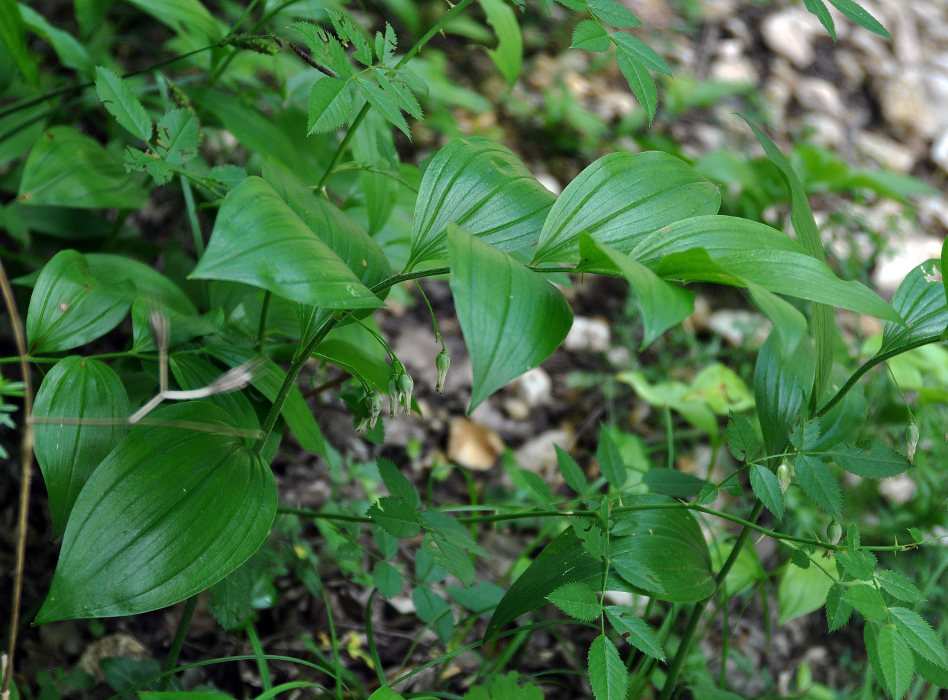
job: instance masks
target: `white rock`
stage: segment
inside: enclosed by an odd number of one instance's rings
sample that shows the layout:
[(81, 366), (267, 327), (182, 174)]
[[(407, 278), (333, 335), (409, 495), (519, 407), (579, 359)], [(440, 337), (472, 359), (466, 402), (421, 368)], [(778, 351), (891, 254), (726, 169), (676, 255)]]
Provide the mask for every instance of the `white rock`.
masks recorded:
[(888, 123), (908, 134), (914, 134), (926, 139), (933, 136), (939, 131), (941, 121), (931, 103), (925, 82), (919, 72), (912, 70), (903, 72), (884, 80), (879, 90), (880, 107), (883, 115)]
[(917, 485), (910, 477), (905, 474), (902, 474), (884, 479), (879, 482), (879, 489), (883, 496), (895, 505), (903, 505), (911, 501), (914, 496), (917, 489)]
[(547, 372), (540, 367), (535, 367), (515, 379), (510, 385), (515, 396), (526, 404), (528, 408), (535, 408), (549, 404), (552, 399), (552, 380)]
[(775, 52), (789, 59), (799, 68), (806, 68), (812, 61), (814, 56), (813, 41), (815, 36), (823, 30), (818, 19), (801, 7), (793, 7), (770, 14), (761, 27), (765, 43)]
[(916, 156), (912, 149), (906, 147), (892, 139), (874, 132), (862, 131), (856, 136), (855, 145), (862, 153), (870, 157), (882, 166), (897, 172), (905, 173), (910, 171), (916, 160)]
[(522, 468), (546, 477), (550, 476), (556, 471), (557, 457), (555, 449), (556, 444), (563, 447), (568, 445), (572, 439), (572, 434), (565, 429), (559, 428), (546, 431), (529, 440), (515, 452), (517, 464)]
[(872, 275), (872, 279), (875, 286), (884, 296), (890, 297), (911, 270), (923, 262), (931, 258), (940, 258), (943, 240), (922, 234), (917, 234), (894, 243), (892, 247), (880, 256)]
[(797, 98), (802, 106), (806, 109), (821, 113), (825, 113), (838, 118), (844, 118), (849, 111), (844, 105), (840, 97), (838, 89), (830, 82), (820, 78), (802, 77), (797, 80), (794, 87)]
[(607, 352), (611, 343), (611, 331), (606, 321), (580, 316), (575, 316), (572, 326), (563, 343), (564, 348), (570, 351)]
[(931, 159), (944, 170), (948, 172), (948, 131), (945, 131), (934, 143), (931, 148), (930, 153)]

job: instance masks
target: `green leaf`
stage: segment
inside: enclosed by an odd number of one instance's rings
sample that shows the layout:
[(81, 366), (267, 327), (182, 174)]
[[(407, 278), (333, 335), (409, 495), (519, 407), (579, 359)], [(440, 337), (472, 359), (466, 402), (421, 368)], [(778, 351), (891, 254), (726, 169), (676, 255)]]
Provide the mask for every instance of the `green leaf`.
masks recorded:
[(473, 585), (476, 574), (470, 555), (486, 556), (487, 552), (475, 543), (468, 530), (447, 514), (435, 511), (425, 511), (421, 513), (422, 526), (428, 531), (424, 544), (433, 561), (455, 576), (466, 586)]
[(582, 470), (572, 457), (558, 445), (554, 445), (557, 457), (557, 462), (558, 468), (565, 482), (575, 493), (580, 494), (585, 493), (588, 487), (588, 483)]
[(943, 689), (948, 688), (948, 664), (937, 665), (931, 662), (915, 653), (914, 657), (915, 663), (915, 668), (922, 677), (934, 686)]
[(65, 619), (137, 614), (174, 604), (216, 583), (246, 560), (263, 543), (275, 516), (277, 501), (276, 482), (267, 465), (237, 436), (174, 426), (178, 422), (204, 425), (210, 431), (237, 427), (221, 408), (200, 401), (159, 408), (149, 418), (166, 424), (136, 427), (100, 464), (81, 491), (70, 516), (50, 593), (36, 619), (38, 623)]
[(533, 262), (574, 262), (578, 260), (580, 234), (587, 233), (593, 238), (627, 254), (648, 234), (681, 219), (699, 215), (716, 213), (720, 205), (720, 194), (717, 187), (681, 160), (662, 152), (646, 152), (637, 154), (613, 153), (600, 158), (585, 169), (566, 187), (553, 206), (544, 222)]
[(416, 508), (402, 498), (391, 496), (381, 498), (369, 508), (366, 514), (377, 524), (394, 537), (402, 539), (416, 536), (421, 531), (421, 521)]
[(113, 115), (118, 123), (133, 135), (146, 142), (150, 140), (153, 132), (153, 124), (145, 109), (126, 82), (109, 69), (100, 66), (95, 69), (96, 77), (95, 86), (99, 98), (109, 113)]
[(17, 201), (24, 204), (37, 205), (64, 206), (79, 208), (108, 208), (133, 209), (141, 207), (147, 199), (147, 193), (139, 186), (137, 178), (129, 177), (119, 157), (88, 136), (82, 135), (72, 127), (56, 126), (43, 133), (32, 148), (23, 171)]
[(125, 0), (130, 4), (145, 12), (180, 34), (187, 35), (198, 34), (213, 43), (218, 41), (223, 37), (224, 33), (218, 23), (199, 0)]
[(594, 267), (602, 266), (604, 260), (614, 265), (625, 278), (633, 291), (635, 303), (641, 315), (644, 328), (643, 339), (639, 349), (644, 349), (665, 331), (681, 322), (694, 311), (694, 293), (690, 291), (664, 281), (648, 268), (622, 253), (602, 243), (596, 241), (584, 232), (580, 237), (580, 252), (582, 263)]
[(771, 333), (759, 352), (754, 374), (754, 394), (766, 453), (774, 454), (782, 451), (791, 427), (803, 417), (806, 387), (811, 385), (813, 376), (812, 349), (808, 342), (801, 342), (791, 355), (785, 355), (777, 333)]
[(599, 618), (602, 613), (602, 607), (594, 590), (584, 583), (575, 581), (561, 585), (552, 591), (546, 598), (564, 613), (577, 620), (591, 622)]
[(851, 0), (829, 0), (837, 9), (856, 23), (872, 32), (887, 38), (891, 39), (889, 32), (866, 10)]
[[(411, 140), (410, 129), (402, 113), (402, 108), (397, 97), (391, 90), (387, 90), (383, 87), (381, 82), (374, 82), (368, 77), (359, 75), (356, 79), (366, 100), (373, 106), (384, 119), (397, 128)], [(378, 81), (380, 74), (376, 72), (372, 75)]]
[(935, 338), (942, 338), (948, 330), (948, 306), (943, 285), (940, 281), (942, 274), (941, 265), (938, 260), (930, 260), (915, 267), (904, 279), (893, 296), (891, 304), (894, 310), (901, 315), (905, 324), (888, 320), (884, 325), (882, 344), (876, 357), (883, 355), (889, 356)]
[(673, 75), (666, 61), (647, 44), (641, 40), (627, 33), (617, 32), (609, 36), (620, 52), (626, 52), (632, 61), (642, 64), (650, 70), (666, 75)]
[[(72, 355), (56, 363), (44, 378), (36, 395), (32, 416), (37, 419), (55, 419), (51, 422), (36, 421), (35, 426), (35, 452), (49, 495), (49, 507), (55, 537), (63, 532), (74, 504), (82, 488), (101, 461), (126, 434), (129, 427), (124, 423), (129, 415), (129, 403), (126, 391), (118, 375), (108, 366), (96, 360)], [(75, 420), (89, 422), (73, 424)], [(59, 422), (56, 418), (72, 420)]]
[(373, 568), (372, 576), (373, 584), (386, 599), (390, 599), (400, 594), (403, 583), (402, 576), (396, 567), (386, 561), (377, 561)]
[(665, 654), (658, 636), (647, 623), (634, 614), (632, 610), (619, 606), (607, 606), (605, 610), (607, 617), (617, 632), (624, 636), (628, 635), (627, 641), (630, 645), (656, 660), (665, 661)]
[(316, 81), (313, 85), (310, 93), (309, 104), (308, 129), (307, 134), (335, 131), (348, 121), (352, 107), (352, 95), (349, 89), (348, 82), (334, 77), (326, 76)]
[(876, 558), (871, 551), (863, 550), (836, 551), (835, 556), (837, 563), (846, 574), (857, 580), (869, 581), (873, 579), (874, 570), (878, 563)]
[(874, 586), (867, 584), (859, 584), (849, 587), (844, 596), (844, 600), (865, 618), (882, 622), (888, 619), (887, 610), (885, 603), (880, 593)]
[(637, 56), (623, 47), (619, 47), (617, 51), (617, 64), (623, 76), (626, 80), (633, 94), (648, 115), (649, 125), (653, 122), (657, 111), (658, 101), (657, 87), (654, 80), (649, 73), (647, 65)]
[(784, 495), (781, 491), (776, 475), (769, 469), (757, 464), (751, 464), (749, 468), (750, 485), (756, 497), (771, 511), (778, 521), (782, 519), (784, 511)]
[(382, 457), (377, 457), (377, 463), (378, 469), (384, 483), (391, 495), (402, 499), (414, 508), (421, 507), (421, 499), (416, 489), (398, 468), (389, 460)]
[(523, 54), (523, 44), (519, 26), (516, 17), (512, 8), (502, 0), (478, 0), (486, 15), (487, 21), (493, 28), (498, 40), (496, 49), (488, 49), (487, 52), (510, 86), (515, 85), (520, 73)]
[(834, 475), (823, 460), (814, 456), (803, 454), (798, 454), (794, 461), (794, 471), (796, 480), (807, 494), (820, 508), (837, 517), (841, 516), (842, 498), (838, 482)]
[(749, 461), (756, 457), (761, 447), (761, 439), (758, 432), (749, 418), (739, 413), (730, 411), (726, 436), (728, 449), (735, 458), (741, 461)]
[(19, 5), (15, 0), (0, 0), (0, 39), (6, 47), (22, 76), (29, 85), (34, 86), (38, 84), (38, 72), (37, 67), (27, 47), (25, 35), (26, 29)]
[(838, 579), (835, 560), (822, 558), (819, 554), (809, 556), (812, 565), (802, 568), (792, 563), (788, 564), (780, 581), (778, 589), (779, 619), (777, 624), (781, 625), (790, 620), (809, 613), (821, 607), (827, 599), (827, 595), (831, 587)]
[(832, 585), (828, 591), (825, 604), (828, 628), (828, 631), (832, 632), (841, 628), (848, 622), (851, 617), (852, 611), (852, 606), (844, 600), (845, 588), (838, 582)]
[(486, 581), (479, 581), (472, 586), (465, 589), (455, 586), (449, 586), (448, 591), (452, 598), (468, 610), (477, 614), (482, 614), (490, 611), (498, 605), (504, 594), (505, 590), (493, 583)]
[(837, 36), (834, 21), (830, 13), (823, 0), (804, 0), (805, 7), (820, 20), (821, 23), (827, 30), (835, 43)]
[(903, 607), (894, 607), (889, 609), (889, 613), (894, 620), (900, 635), (916, 654), (943, 668), (948, 668), (948, 651), (927, 621), (914, 611)]
[(696, 497), (708, 482), (691, 474), (668, 468), (657, 468), (653, 467), (643, 474), (643, 482), (653, 492), (684, 500), (690, 500)]
[[(169, 358), (169, 368), (179, 388), (183, 390), (197, 389), (208, 385), (220, 377), (223, 371), (203, 358), (190, 352), (173, 353)], [(260, 423), (253, 406), (243, 392), (235, 391), (213, 395), (203, 400), (217, 405), (228, 413), (240, 427), (250, 430), (259, 430)]]
[(609, 559), (610, 567), (625, 581), (648, 594), (667, 595), (666, 591), (653, 572), (648, 569), (636, 551), (625, 549), (613, 552), (609, 551)]
[(917, 586), (909, 579), (902, 574), (893, 570), (885, 569), (875, 573), (875, 579), (885, 592), (897, 599), (911, 603), (919, 603), (924, 600), (924, 596)]
[(568, 332), (572, 322), (572, 313), (562, 294), (548, 282), (500, 250), (452, 225), (448, 239), (448, 253), (452, 272), (450, 282), (459, 320), (472, 362), (473, 382), (470, 411), (508, 382), (546, 359), (560, 344)]
[(61, 250), (41, 270), (32, 294), (27, 314), (26, 327), (28, 346), (31, 353), (45, 353), (62, 351), (83, 345), (102, 336), (120, 323), (128, 313), (131, 296), (129, 284), (105, 283), (94, 276), (85, 257), (74, 250)]
[[(259, 363), (251, 379), (252, 386), (263, 394), (271, 403), (275, 401), (286, 375), (282, 368), (271, 360), (261, 357), (248, 348), (222, 345), (211, 345), (204, 348), (207, 353), (223, 362), (230, 367), (236, 367), (256, 358)], [(327, 454), (326, 445), (319, 428), (299, 389), (292, 386), (281, 411), (281, 415), (304, 449), (323, 456)]]
[(493, 141), (482, 138), (452, 140), (432, 158), (425, 170), (419, 190), (412, 225), (411, 255), (406, 270), (423, 261), (443, 258), (446, 250), (448, 224), (453, 223), (503, 251), (516, 250), (533, 243), (555, 197), (534, 178), (520, 160), (508, 149)]
[(614, 644), (604, 635), (599, 635), (591, 644), (588, 654), (588, 662), (589, 678), (595, 700), (624, 700), (628, 683), (628, 673)]
[(867, 478), (874, 479), (887, 478), (907, 471), (911, 466), (904, 455), (896, 452), (881, 442), (872, 442), (868, 446), (860, 447), (846, 447), (831, 449), (827, 455), (848, 472)]
[(798, 344), (807, 334), (807, 321), (803, 314), (790, 303), (763, 287), (752, 282), (747, 282), (747, 288), (754, 303), (771, 321), (775, 329), (780, 336), (785, 354), (791, 354), (796, 348)]
[(617, 489), (623, 488), (627, 479), (627, 470), (616, 439), (616, 430), (610, 426), (604, 426), (600, 432), (600, 440), (596, 453), (599, 469), (610, 485)]
[(193, 113), (189, 109), (179, 108), (168, 112), (158, 121), (157, 132), (156, 151), (166, 162), (174, 166), (182, 166), (197, 157), (201, 138), (200, 127)]
[(590, 12), (601, 21), (612, 26), (619, 28), (632, 28), (641, 26), (641, 22), (638, 17), (623, 5), (615, 0), (587, 0), (587, 4)]
[[(69, 33), (52, 25), (45, 17), (26, 5), (20, 3), (19, 7), (23, 22), (27, 28), (49, 42), (63, 66), (75, 69), (85, 77), (89, 76), (93, 73), (94, 63), (84, 45)], [(1, 9), (0, 14), (6, 18)]]
[(327, 308), (377, 308), (381, 302), (360, 281), (347, 266), (296, 214), (283, 200), (270, 184), (259, 178), (251, 177), (244, 181), (228, 194), (218, 213), (207, 249), (190, 276), (199, 279), (219, 279), (240, 282), (262, 288), (288, 299)]
[(890, 624), (879, 627), (875, 642), (875, 649), (878, 666), (882, 673), (881, 680), (889, 695), (898, 699), (903, 698), (910, 686), (914, 675), (914, 659), (909, 645), (902, 637), (895, 625)]
[(368, 698), (368, 700), (404, 700), (404, 697), (386, 685), (377, 689)]
[(574, 30), (572, 37), (571, 48), (581, 49), (596, 52), (604, 52), (608, 50), (611, 44), (608, 34), (597, 21), (589, 19), (580, 21)]
[(454, 627), (454, 620), (453, 615), (447, 602), (426, 587), (416, 586), (413, 591), (412, 599), (415, 604), (417, 617), (424, 622), (432, 624), (433, 629), (442, 641), (446, 643), (452, 634)]

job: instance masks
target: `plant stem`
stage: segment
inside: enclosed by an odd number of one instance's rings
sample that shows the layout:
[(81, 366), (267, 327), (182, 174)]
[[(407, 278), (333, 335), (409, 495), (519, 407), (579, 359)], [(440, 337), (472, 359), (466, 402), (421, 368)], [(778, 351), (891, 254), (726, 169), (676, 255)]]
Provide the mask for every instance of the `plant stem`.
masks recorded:
[(272, 295), (272, 294), (268, 289), (264, 294), (259, 322), (258, 333), (255, 345), (255, 351), (260, 352), (262, 348), (266, 329), (267, 318)]
[(17, 519), (16, 551), (10, 619), (9, 643), (6, 661), (3, 665), (0, 683), (0, 697), (7, 699), (13, 674), (24, 573), (27, 523), (30, 489), (32, 479), (33, 463), (34, 432), (29, 419), (32, 414), (33, 406), (32, 378), (27, 360), (27, 345), (26, 338), (13, 291), (1, 259), (0, 262), (0, 290), (9, 315), (15, 338), (23, 381), (24, 413), (24, 424), (21, 442), (21, 482), (19, 508)]
[(245, 630), (252, 649), (254, 653), (257, 657), (256, 662), (261, 681), (262, 688), (264, 692), (269, 691), (273, 688), (273, 682), (266, 661), (263, 657), (264, 653), (260, 639), (252, 622), (246, 625)]
[[(163, 670), (169, 672), (176, 667), (181, 650), (191, 621), (197, 605), (200, 594), (195, 594), (186, 600), (175, 634), (170, 646)], [(160, 683), (159, 690), (166, 691), (171, 675), (163, 677)]]
[[(670, 700), (673, 691), (682, 666), (690, 648), (696, 630), (706, 606), (714, 596), (713, 594), (707, 598), (696, 603), (692, 610), (675, 656), (669, 669), (666, 678), (659, 700)], [(746, 542), (754, 528), (750, 526), (762, 513), (764, 506), (760, 500), (756, 500), (747, 524), (740, 532), (728, 557), (715, 577), (716, 589), (719, 589), (736, 561)]]

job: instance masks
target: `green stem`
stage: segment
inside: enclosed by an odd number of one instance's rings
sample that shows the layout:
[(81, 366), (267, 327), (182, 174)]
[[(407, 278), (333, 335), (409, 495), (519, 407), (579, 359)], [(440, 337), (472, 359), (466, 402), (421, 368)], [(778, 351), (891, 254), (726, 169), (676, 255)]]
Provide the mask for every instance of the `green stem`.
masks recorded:
[[(163, 669), (165, 672), (169, 672), (176, 667), (181, 650), (191, 621), (197, 605), (200, 594), (195, 594), (186, 600), (174, 637), (169, 648), (168, 654)], [(163, 677), (160, 683), (159, 690), (166, 691), (171, 675)]]
[(262, 349), (266, 328), (267, 318), (272, 295), (272, 294), (268, 289), (264, 294), (259, 322), (258, 332), (255, 346), (255, 350), (259, 353)]
[(272, 678), (269, 671), (266, 661), (263, 657), (264, 651), (259, 637), (252, 622), (246, 625), (245, 630), (252, 649), (254, 653), (257, 657), (256, 662), (261, 681), (262, 688), (264, 692), (271, 690), (273, 686)]
[[(670, 700), (674, 688), (703, 613), (714, 594), (701, 601), (695, 603), (676, 653), (668, 672), (659, 700)], [(761, 500), (756, 500), (747, 524), (741, 531), (728, 557), (715, 577), (716, 589), (720, 588), (744, 547), (753, 529), (751, 525), (762, 513), (764, 506)]]

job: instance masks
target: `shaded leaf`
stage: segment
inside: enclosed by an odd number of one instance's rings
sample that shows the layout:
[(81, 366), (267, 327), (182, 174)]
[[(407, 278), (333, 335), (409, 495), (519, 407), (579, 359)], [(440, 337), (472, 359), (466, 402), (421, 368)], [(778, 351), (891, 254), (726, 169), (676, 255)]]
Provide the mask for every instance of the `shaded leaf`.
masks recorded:
[(879, 591), (873, 586), (868, 584), (858, 584), (848, 588), (843, 599), (865, 618), (883, 622), (888, 619), (886, 606)]
[(837, 9), (856, 23), (872, 32), (887, 38), (891, 39), (889, 32), (867, 11), (862, 7), (851, 0), (829, 0)]
[(349, 118), (352, 106), (352, 97), (347, 81), (327, 76), (315, 82), (312, 87), (309, 99), (308, 134), (315, 132), (323, 133), (333, 131), (341, 127)]
[(751, 464), (749, 468), (749, 478), (751, 487), (755, 495), (778, 520), (782, 519), (784, 511), (784, 495), (781, 491), (777, 476), (769, 469), (757, 464)]
[(941, 266), (938, 260), (929, 260), (912, 269), (894, 293), (891, 304), (893, 308), (904, 319), (904, 324), (890, 320), (884, 324), (882, 344), (877, 355), (889, 355), (912, 347), (923, 341), (944, 336), (948, 328), (948, 309), (944, 287), (940, 280), (942, 275)]
[(838, 580), (835, 559), (826, 559), (816, 555), (809, 558), (811, 564), (804, 569), (793, 563), (788, 564), (781, 578), (778, 590), (779, 617), (778, 624), (781, 625), (790, 620), (809, 613), (822, 606), (832, 585)]
[(915, 611), (902, 607), (893, 607), (888, 610), (901, 636), (914, 652), (931, 662), (943, 668), (948, 668), (948, 652), (944, 644), (928, 623)]
[(523, 44), (519, 24), (512, 8), (502, 0), (477, 0), (485, 12), (487, 21), (493, 28), (498, 40), (497, 47), (493, 49), (488, 49), (488, 54), (494, 62), (510, 86), (515, 85), (520, 73), (523, 54)]
[(846, 447), (830, 449), (827, 455), (841, 467), (847, 471), (865, 478), (878, 479), (890, 477), (907, 471), (911, 466), (905, 456), (880, 442), (875, 442), (863, 447)]
[(908, 690), (914, 675), (914, 659), (909, 645), (901, 635), (895, 625), (890, 624), (879, 627), (877, 634), (875, 645), (878, 666), (882, 673), (882, 681), (889, 694), (898, 699), (902, 698)]
[(605, 610), (607, 617), (617, 632), (626, 637), (629, 644), (651, 657), (661, 661), (665, 661), (665, 654), (658, 636), (645, 621), (641, 619), (630, 609), (618, 606), (607, 606)]
[(632, 28), (641, 26), (641, 21), (626, 7), (615, 0), (587, 0), (587, 5), (590, 12), (600, 20), (608, 24), (618, 28)]
[(180, 108), (168, 112), (158, 121), (157, 132), (156, 150), (165, 161), (175, 166), (182, 166), (197, 157), (201, 138), (200, 126), (191, 110)]
[(825, 604), (828, 629), (831, 633), (841, 628), (848, 622), (851, 617), (852, 611), (852, 606), (844, 600), (845, 588), (838, 582), (832, 585), (828, 591)]
[(824, 461), (820, 458), (804, 454), (798, 454), (794, 461), (794, 471), (796, 480), (807, 494), (820, 508), (837, 517), (841, 516), (842, 500), (840, 488), (837, 480)]
[(679, 499), (690, 500), (698, 495), (708, 482), (696, 476), (674, 469), (653, 467), (643, 474), (643, 481), (653, 492)]
[(633, 94), (648, 115), (649, 123), (653, 122), (657, 111), (658, 99), (657, 87), (654, 80), (649, 73), (647, 65), (637, 56), (625, 48), (620, 46), (617, 52), (617, 64), (623, 76), (626, 80)]
[(589, 678), (595, 700), (624, 700), (629, 676), (614, 644), (605, 635), (600, 635), (591, 644), (588, 654), (588, 664)]
[(552, 591), (547, 597), (550, 602), (566, 614), (575, 619), (588, 622), (592, 622), (600, 617), (602, 613), (602, 607), (594, 590), (584, 583), (574, 581), (562, 585)]
[(761, 447), (761, 440), (758, 432), (749, 418), (739, 413), (730, 411), (726, 437), (729, 451), (737, 459), (741, 461), (749, 461), (756, 457)]
[(153, 124), (145, 109), (126, 82), (109, 69), (99, 66), (96, 70), (95, 86), (99, 99), (120, 125), (136, 137), (146, 142), (150, 140), (153, 132)]
[(918, 603), (924, 601), (924, 596), (917, 586), (909, 579), (899, 572), (892, 570), (884, 569), (875, 574), (876, 580), (885, 592), (899, 600), (911, 603)]

